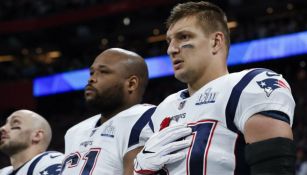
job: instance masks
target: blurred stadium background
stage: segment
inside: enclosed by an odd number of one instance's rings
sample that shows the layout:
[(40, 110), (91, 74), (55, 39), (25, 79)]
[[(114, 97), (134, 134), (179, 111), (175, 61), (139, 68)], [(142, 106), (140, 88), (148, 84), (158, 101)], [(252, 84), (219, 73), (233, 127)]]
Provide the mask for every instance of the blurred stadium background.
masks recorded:
[[(171, 9), (175, 4), (186, 1), (172, 0), (55, 0), (51, 1), (43, 0), (0, 0), (0, 7), (0, 125), (4, 124), (7, 116), (15, 110), (24, 108), (36, 111), (44, 116), (51, 123), (53, 130), (53, 138), (50, 150), (64, 151), (64, 134), (69, 127), (91, 116), (95, 111), (88, 110), (84, 103), (83, 91), (71, 89), (65, 92), (46, 95), (34, 95), (34, 84), (42, 77), (51, 77), (44, 86), (57, 88), (63, 85), (61, 80), (51, 78), (56, 74), (83, 70), (89, 67), (97, 54), (110, 47), (119, 47), (134, 51), (146, 58), (162, 56), (166, 54), (167, 45), (165, 41), (165, 20), (168, 16)], [(221, 6), (228, 16), (231, 38), (233, 44), (251, 41), (262, 41), (262, 39), (292, 34), (298, 37), (290, 45), (272, 42), (256, 51), (268, 56), (266, 61), (257, 60), (252, 53), (250, 58), (252, 62), (230, 65), (231, 72), (254, 67), (265, 67), (283, 74), (290, 84), (296, 102), (295, 119), (293, 128), (297, 145), (297, 156), (298, 168), (302, 161), (306, 161), (307, 141), (307, 81), (306, 72), (307, 52), (307, 0), (267, 0), (263, 1), (243, 0), (214, 0), (213, 2)], [(170, 75), (151, 79), (143, 102), (157, 104), (168, 95), (185, 87)], [(9, 165), (9, 158), (0, 153), (0, 168)], [(76, 75), (68, 78), (73, 83), (79, 79)], [(281, 54), (275, 57), (274, 54), (291, 52), (295, 54)], [(159, 67), (156, 71), (163, 72), (164, 68)], [(235, 55), (238, 59), (244, 56), (239, 54)], [(301, 48), (301, 52), (295, 52), (296, 48)]]

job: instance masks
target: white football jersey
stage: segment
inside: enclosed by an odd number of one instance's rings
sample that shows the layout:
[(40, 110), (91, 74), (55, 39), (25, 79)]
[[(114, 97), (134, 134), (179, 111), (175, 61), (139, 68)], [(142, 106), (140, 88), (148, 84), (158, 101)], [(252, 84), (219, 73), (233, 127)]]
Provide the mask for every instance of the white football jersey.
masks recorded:
[(48, 151), (40, 154), (36, 156), (16, 170), (14, 172), (12, 166), (7, 167), (0, 170), (0, 175), (59, 175), (61, 171), (61, 164), (64, 158), (64, 156), (62, 153), (54, 151)]
[(245, 142), (242, 134), (246, 121), (253, 115), (258, 113), (285, 121), (292, 125), (295, 103), (293, 99), (289, 85), (281, 76), (267, 69), (252, 69), (236, 73), (228, 74), (212, 81), (208, 83), (191, 96), (188, 95), (187, 90), (183, 90), (169, 96), (158, 106), (149, 123), (150, 124), (143, 129), (148, 131), (150, 127), (155, 133), (159, 131), (161, 123), (165, 118), (170, 117), (171, 121), (170, 125), (177, 123), (188, 123), (193, 132), (192, 138), (193, 142), (190, 148), (185, 149), (187, 156), (184, 160), (171, 164), (166, 165), (165, 170), (171, 175), (248, 175), (249, 171), (244, 160), (244, 150)]
[(0, 175), (10, 175), (13, 171), (13, 166), (7, 166), (9, 167), (5, 167), (1, 169), (0, 170)]
[(139, 104), (119, 113), (105, 122), (101, 126), (96, 126), (102, 115), (96, 115), (74, 126), (68, 130), (65, 136), (65, 155), (66, 157), (63, 163), (62, 171), (62, 175), (119, 175), (123, 174), (123, 159), (125, 154), (131, 150), (144, 145), (146, 140), (149, 139), (141, 135), (141, 131), (148, 122), (156, 106)]

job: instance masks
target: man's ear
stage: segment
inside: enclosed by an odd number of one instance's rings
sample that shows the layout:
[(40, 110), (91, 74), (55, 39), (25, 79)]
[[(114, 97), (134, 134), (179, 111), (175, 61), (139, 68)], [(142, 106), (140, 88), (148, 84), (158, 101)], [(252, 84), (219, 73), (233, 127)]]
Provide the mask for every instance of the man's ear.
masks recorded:
[(43, 139), (44, 135), (44, 131), (41, 129), (37, 129), (39, 130), (33, 131), (31, 139), (32, 139), (32, 143), (36, 143), (37, 144), (38, 143)]
[(218, 53), (218, 51), (224, 47), (225, 47), (225, 38), (223, 33), (221, 32), (215, 32), (211, 34), (211, 42), (212, 54), (214, 55)]
[(129, 94), (136, 90), (138, 88), (139, 84), (139, 77), (138, 77), (134, 75), (133, 75), (129, 77), (126, 82), (126, 86), (128, 90)]

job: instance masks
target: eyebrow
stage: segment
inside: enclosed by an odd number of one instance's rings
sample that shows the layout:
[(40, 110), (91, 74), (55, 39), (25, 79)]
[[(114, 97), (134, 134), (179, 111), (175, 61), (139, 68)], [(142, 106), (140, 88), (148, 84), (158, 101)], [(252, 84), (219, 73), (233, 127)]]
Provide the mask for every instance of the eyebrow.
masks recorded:
[[(177, 31), (171, 36), (175, 36), (175, 37), (183, 33), (193, 33), (191, 31), (184, 29), (182, 30)], [(170, 39), (169, 35), (168, 37), (167, 35), (166, 39)]]
[[(104, 65), (98, 65), (98, 67), (96, 69), (109, 69), (108, 66)], [(90, 70), (91, 70), (95, 69), (92, 65), (90, 68)]]
[(108, 66), (104, 65), (99, 65), (98, 68), (110, 68)]
[(175, 36), (177, 36), (184, 33), (193, 33), (191, 31), (187, 30), (181, 30), (177, 32), (176, 31)]
[(13, 116), (10, 120), (8, 119), (7, 118), (6, 123), (12, 123), (17, 120), (20, 124), (21, 123), (21, 119), (20, 121), (19, 116)]

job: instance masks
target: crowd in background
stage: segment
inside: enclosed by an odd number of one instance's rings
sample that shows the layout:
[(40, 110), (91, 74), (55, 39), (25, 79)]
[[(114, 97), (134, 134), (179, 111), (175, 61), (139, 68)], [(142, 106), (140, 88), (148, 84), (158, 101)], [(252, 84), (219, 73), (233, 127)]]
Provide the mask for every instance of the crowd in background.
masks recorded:
[[(146, 58), (165, 54), (167, 45), (163, 37), (165, 31), (164, 20), (154, 11), (158, 11), (166, 16), (169, 9), (168, 5), (151, 9), (145, 8), (128, 14), (112, 15), (70, 25), (25, 32), (21, 32), (16, 34), (9, 34), (1, 35), (0, 48), (0, 59), (2, 55), (9, 55), (14, 57), (12, 61), (0, 62), (0, 81), (10, 81), (18, 79), (29, 78), (84, 68), (89, 66), (96, 55), (106, 48), (115, 47), (119, 47), (134, 51)], [(280, 12), (263, 15), (259, 14), (252, 18), (238, 14), (234, 14), (234, 10), (229, 10), (229, 21), (233, 21), (237, 22), (235, 27), (231, 28), (231, 42), (235, 43), (274, 36), (304, 31), (307, 29), (307, 13), (306, 9), (302, 7), (293, 6)], [(35, 1), (32, 6), (37, 3), (47, 4), (52, 3), (66, 4), (99, 3), (110, 3), (107, 1), (95, 1), (71, 0), (66, 2)], [(49, 51), (59, 51), (60, 55), (55, 58), (46, 58)], [(162, 36), (162, 39), (155, 42), (148, 42), (149, 36)], [(128, 16), (131, 24), (125, 26), (122, 21), (125, 16)], [(28, 2), (28, 0), (24, 0), (14, 4), (14, 6)], [(12, 3), (9, 1), (5, 1), (1, 4)], [(56, 7), (61, 7), (61, 5), (53, 5)], [(85, 8), (81, 4), (80, 7)]]
[(116, 0), (64, 0), (66, 1), (60, 0), (54, 0), (50, 1), (42, 0), (34, 0), (36, 1), (28, 0), (2, 0), (0, 4), (0, 22), (1, 20), (22, 19), (30, 19), (37, 18), (37, 16), (45, 16), (64, 11), (80, 9), (89, 6), (97, 4), (105, 4), (117, 2)]

